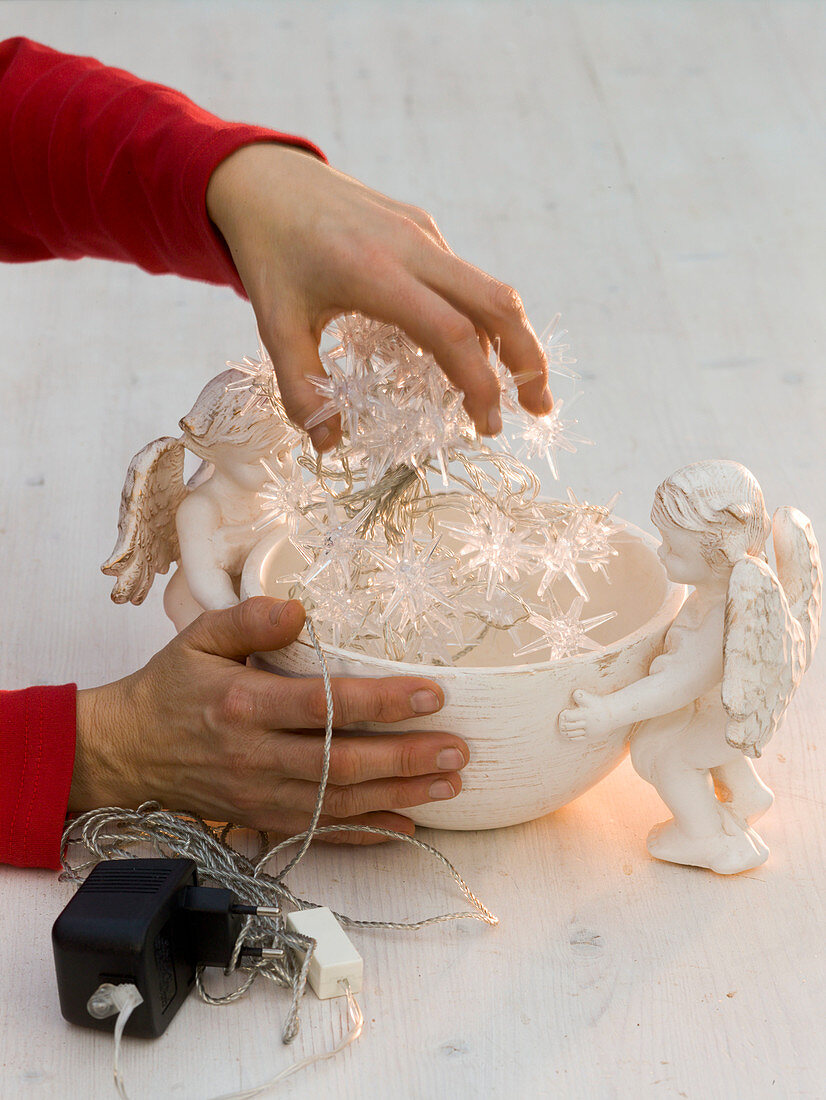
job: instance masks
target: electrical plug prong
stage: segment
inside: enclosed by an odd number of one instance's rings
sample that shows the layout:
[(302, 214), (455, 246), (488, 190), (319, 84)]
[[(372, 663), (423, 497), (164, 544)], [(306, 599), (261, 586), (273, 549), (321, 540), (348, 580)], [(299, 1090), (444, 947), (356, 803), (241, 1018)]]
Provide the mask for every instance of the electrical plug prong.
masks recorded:
[(236, 903), (231, 906), (231, 912), (235, 914), (244, 915), (255, 915), (277, 917), (283, 916), (282, 911), (279, 907), (267, 906), (258, 906)]
[(263, 959), (276, 959), (284, 957), (285, 953), (284, 948), (264, 947), (266, 948), (247, 946), (243, 946), (240, 954)]

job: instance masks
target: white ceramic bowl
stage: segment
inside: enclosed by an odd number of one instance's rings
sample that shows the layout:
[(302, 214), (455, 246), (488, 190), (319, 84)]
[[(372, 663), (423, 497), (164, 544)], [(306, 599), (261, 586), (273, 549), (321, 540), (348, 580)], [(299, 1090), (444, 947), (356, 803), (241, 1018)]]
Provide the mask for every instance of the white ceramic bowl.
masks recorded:
[[(556, 661), (525, 664), (503, 664), (506, 639), (497, 630), (465, 660), (469, 662), (455, 667), (404, 664), (331, 647), (324, 647), (332, 676), (425, 675), (441, 684), (446, 702), (440, 713), (410, 722), (409, 729), (446, 729), (464, 738), (470, 747), (470, 761), (462, 773), (463, 789), (456, 798), (403, 810), (418, 824), (430, 827), (463, 830), (495, 828), (528, 821), (559, 808), (587, 790), (617, 765), (625, 753), (628, 727), (617, 729), (598, 743), (568, 740), (558, 732), (557, 721), (576, 687), (607, 694), (645, 675), (685, 597), (685, 588), (670, 583), (656, 554), (657, 542), (628, 523), (614, 541), (618, 553), (608, 566), (608, 581), (599, 574), (587, 575), (591, 600), (585, 607), (588, 616), (615, 609), (617, 616), (592, 634), (605, 649)], [(295, 572), (300, 562), (282, 527), (263, 540), (248, 557), (241, 581), (241, 598), (264, 594), (286, 597), (281, 578)], [(318, 676), (319, 663), (312, 645), (303, 637), (283, 650), (255, 655), (257, 666), (290, 676)], [(400, 727), (374, 724), (365, 728), (401, 732)]]

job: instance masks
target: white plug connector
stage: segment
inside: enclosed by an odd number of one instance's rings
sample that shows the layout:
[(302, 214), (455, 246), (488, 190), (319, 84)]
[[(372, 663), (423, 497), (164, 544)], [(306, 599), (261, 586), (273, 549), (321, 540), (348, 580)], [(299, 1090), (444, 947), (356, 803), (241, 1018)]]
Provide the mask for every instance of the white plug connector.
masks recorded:
[(363, 960), (331, 911), (326, 906), (289, 913), (285, 919), (289, 930), (313, 939), (317, 945), (312, 957), (308, 974), (308, 982), (320, 1000), (346, 995), (346, 989), (342, 981), (347, 980), (351, 993), (361, 992), (363, 975)]

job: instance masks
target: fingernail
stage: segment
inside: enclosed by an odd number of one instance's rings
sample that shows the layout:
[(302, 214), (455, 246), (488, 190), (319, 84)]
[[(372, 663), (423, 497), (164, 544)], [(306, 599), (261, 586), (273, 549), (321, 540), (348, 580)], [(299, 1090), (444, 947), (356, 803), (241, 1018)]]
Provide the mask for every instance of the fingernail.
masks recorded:
[(271, 608), (269, 615), (269, 619), (272, 625), (277, 625), (286, 605), (286, 601), (282, 601)]
[(440, 709), (441, 704), (436, 694), (432, 691), (424, 689), (420, 689), (412, 694), (409, 701), (414, 712), (418, 714), (427, 714), (432, 713)]
[(436, 760), (437, 767), (442, 770), (453, 771), (462, 769), (465, 765), (465, 760), (463, 754), (457, 748), (447, 748), (440, 751)]
[(502, 420), (500, 410), (498, 404), (489, 410), (487, 419), (488, 427), (488, 434), (495, 435), (499, 433), (502, 429)]
[(314, 447), (320, 451), (329, 440), (332, 433), (326, 425), (322, 424), (312, 428), (309, 434)]
[(553, 398), (550, 389), (546, 386), (541, 397), (540, 402), (543, 414), (546, 414), (552, 411), (553, 407)]
[(456, 793), (452, 784), (447, 780), (441, 779), (434, 782), (430, 787), (428, 793), (430, 798), (434, 800), (439, 800), (448, 799), (454, 797)]

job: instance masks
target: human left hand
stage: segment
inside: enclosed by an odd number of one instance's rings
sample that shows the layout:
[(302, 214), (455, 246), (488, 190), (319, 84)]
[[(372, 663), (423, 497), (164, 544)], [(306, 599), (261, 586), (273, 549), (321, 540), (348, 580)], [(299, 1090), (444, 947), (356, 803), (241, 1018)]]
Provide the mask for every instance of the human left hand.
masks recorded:
[[(434, 357), (449, 378), (464, 394), (464, 406), (481, 434), (496, 435), (501, 428), (500, 387), (488, 360), (490, 343), (499, 338), (501, 360), (517, 378), (521, 404), (537, 416), (551, 411), (554, 402), (547, 384), (547, 361), (516, 292), (452, 253), (431, 217), (421, 209), (388, 198), (303, 152), (275, 142), (245, 145), (223, 161), (212, 174), (206, 196), (208, 214), (224, 237), (255, 312), (261, 337), (272, 359), (288, 416), (302, 428), (324, 401), (307, 379), (325, 375), (317, 352), (322, 330), (335, 316), (352, 311), (398, 325)], [(331, 449), (342, 435), (338, 416), (314, 426), (309, 435), (318, 451)]]
[(584, 690), (578, 689), (572, 693), (572, 700), (575, 706), (562, 711), (559, 716), (558, 724), (560, 732), (570, 739), (596, 739), (607, 735), (617, 724), (611, 709), (609, 699)]

